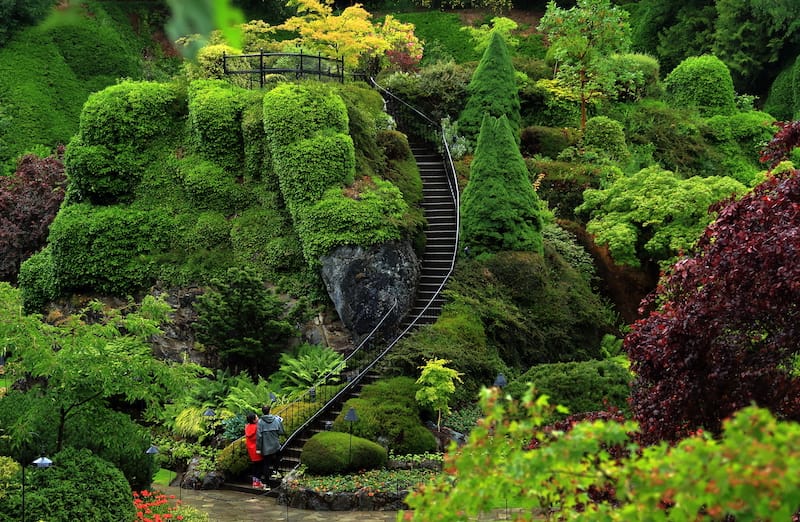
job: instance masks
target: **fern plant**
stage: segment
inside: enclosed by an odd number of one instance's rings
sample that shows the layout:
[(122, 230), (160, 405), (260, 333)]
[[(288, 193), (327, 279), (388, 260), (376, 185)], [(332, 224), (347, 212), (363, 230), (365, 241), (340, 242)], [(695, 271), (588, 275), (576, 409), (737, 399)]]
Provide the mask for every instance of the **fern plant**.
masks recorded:
[(280, 366), (277, 377), (283, 382), (282, 390), (287, 394), (304, 393), (313, 387), (325, 384), (331, 384), (339, 382), (339, 375), (345, 368), (344, 359), (342, 355), (327, 347), (316, 345), (302, 344), (295, 355), (283, 353), (280, 358)]

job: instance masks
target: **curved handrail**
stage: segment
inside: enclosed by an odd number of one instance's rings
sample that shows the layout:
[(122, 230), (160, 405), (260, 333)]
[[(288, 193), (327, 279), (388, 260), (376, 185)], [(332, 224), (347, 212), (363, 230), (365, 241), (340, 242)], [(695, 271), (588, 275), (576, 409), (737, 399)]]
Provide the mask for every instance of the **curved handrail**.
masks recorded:
[[(404, 330), (395, 336), (393, 340), (368, 363), (357, 371), (356, 375), (349, 380), (346, 385), (333, 394), (328, 400), (299, 427), (293, 430), (281, 446), (282, 450), (288, 447), (298, 435), (308, 428), (331, 406), (341, 401), (359, 382), (406, 334), (416, 326), (420, 318), (426, 313), (433, 303), (440, 295), (445, 285), (455, 268), (460, 229), (460, 215), (459, 211), (460, 199), (457, 177), (449, 146), (441, 126), (424, 113), (393, 94), (375, 82), (374, 78), (369, 77), (369, 82), (392, 101), (396, 108), (401, 107), (403, 111), (413, 116), (416, 120), (416, 130), (423, 130), (424, 134), (420, 133), (420, 137), (434, 143), (438, 141), (446, 160), (445, 165), (450, 193), (455, 205), (455, 246), (447, 273), (438, 288), (420, 312), (412, 319)], [(397, 305), (395, 300), (395, 304), (374, 329), (345, 360), (335, 371), (340, 372), (344, 365), (369, 342), (380, 327)], [(324, 382), (333, 372), (327, 376), (322, 378), (319, 382)], [(293, 402), (299, 403), (301, 398)]]

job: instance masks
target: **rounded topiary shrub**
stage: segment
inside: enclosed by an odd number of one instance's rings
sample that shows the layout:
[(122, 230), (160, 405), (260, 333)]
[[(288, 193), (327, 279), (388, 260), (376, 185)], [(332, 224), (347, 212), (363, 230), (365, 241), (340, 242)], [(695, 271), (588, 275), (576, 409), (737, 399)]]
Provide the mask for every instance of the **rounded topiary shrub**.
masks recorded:
[(70, 194), (78, 201), (87, 200), (96, 204), (110, 204), (129, 201), (133, 196), (133, 191), (141, 176), (135, 153), (129, 149), (114, 151), (103, 145), (88, 145), (82, 142), (79, 136), (75, 136), (67, 148), (65, 155), (65, 170), (69, 183)]
[(587, 120), (581, 141), (583, 147), (602, 151), (612, 160), (624, 164), (629, 160), (630, 156), (626, 143), (626, 139), (623, 125), (619, 122), (605, 116), (597, 116)]
[(530, 126), (525, 128), (521, 132), (521, 137), (520, 150), (524, 156), (540, 155), (553, 159), (557, 158), (560, 152), (566, 148), (575, 145), (578, 139), (577, 134), (574, 129), (539, 126)]
[(661, 89), (660, 82), (660, 66), (658, 60), (654, 57), (649, 55), (636, 53), (626, 53), (611, 55), (611, 67), (616, 77), (615, 89), (619, 100), (634, 101), (645, 97), (658, 95)]
[(231, 224), (222, 213), (215, 211), (207, 211), (200, 214), (197, 219), (188, 236), (184, 241), (186, 246), (193, 249), (211, 249), (219, 247), (224, 247), (230, 243), (230, 236)]
[(30, 257), (21, 264), (18, 278), (18, 282), (22, 297), (23, 307), (26, 313), (41, 313), (48, 302), (54, 300), (60, 294), (57, 280), (53, 272), (53, 263), (50, 248), (47, 247)]
[(239, 263), (251, 265), (269, 274), (290, 271), (303, 262), (301, 245), (285, 215), (277, 210), (269, 208), (250, 208), (244, 212), (233, 221), (230, 231), (230, 237), (233, 248), (235, 260)]
[(763, 110), (773, 116), (776, 120), (783, 121), (788, 121), (793, 119), (796, 112), (795, 105), (796, 90), (794, 81), (795, 73), (795, 65), (782, 70), (773, 81), (769, 89), (764, 105)]
[(731, 114), (735, 109), (735, 92), (730, 71), (725, 63), (715, 56), (711, 55), (698, 56), (686, 58), (671, 72), (667, 76), (664, 82), (665, 91), (667, 99), (671, 105), (682, 108), (695, 107), (705, 116), (711, 116), (717, 114)]
[(181, 127), (174, 124), (185, 113), (186, 107), (177, 87), (173, 84), (150, 82), (125, 81), (90, 95), (84, 105), (80, 117), (79, 130), (83, 141), (88, 144), (103, 144), (114, 150), (127, 148), (134, 144), (141, 149), (149, 140), (179, 131)]
[(382, 468), (388, 461), (388, 455), (386, 449), (376, 443), (348, 433), (336, 432), (318, 432), (304, 446), (301, 456), (301, 464), (305, 465), (311, 474), (324, 475), (360, 470), (365, 470)]
[(241, 169), (244, 162), (244, 149), (242, 129), (242, 113), (246, 92), (221, 80), (197, 80), (189, 86), (189, 122), (195, 148), (205, 158), (211, 160), (225, 168), (235, 172)]
[(132, 294), (152, 283), (158, 271), (157, 256), (168, 249), (173, 220), (166, 210), (136, 210), (121, 206), (95, 207), (84, 203), (63, 207), (51, 225), (49, 239), (57, 288), (65, 290), (90, 290), (118, 295)]
[(218, 211), (226, 215), (231, 215), (237, 211), (248, 207), (252, 202), (252, 191), (248, 191), (243, 184), (238, 182), (229, 172), (219, 165), (195, 156), (185, 158), (180, 167), (180, 171), (183, 176), (183, 185), (192, 204), (198, 209)]
[(244, 437), (234, 441), (221, 450), (217, 457), (216, 463), (217, 471), (222, 472), (227, 478), (237, 478), (242, 476), (249, 470), (251, 463)]
[(278, 85), (264, 95), (263, 104), (264, 129), (273, 156), (279, 155), (283, 147), (296, 141), (310, 138), (320, 131), (327, 130), (337, 133), (349, 133), (347, 108), (343, 100), (331, 87), (321, 84), (304, 84), (286, 83)]
[[(133, 505), (131, 488), (122, 473), (113, 464), (94, 455), (88, 450), (79, 450), (68, 448), (50, 457), (54, 465), (44, 469), (29, 467), (26, 471), (25, 505), (26, 517), (30, 520), (45, 520), (49, 522), (71, 522), (79, 520), (84, 522), (128, 521), (136, 519), (136, 512)], [(17, 520), (21, 511), (21, 490), (14, 490), (0, 504), (0, 520)]]
[(590, 360), (588, 361), (545, 364), (536, 365), (508, 385), (505, 391), (514, 397), (521, 397), (528, 387), (528, 383), (532, 383), (538, 394), (545, 394), (549, 396), (550, 404), (566, 406), (571, 414), (607, 410), (609, 405), (627, 411), (627, 401), (630, 392), (631, 372), (614, 360)]
[[(345, 432), (351, 429), (357, 435), (379, 443), (400, 455), (425, 453), (436, 449), (436, 439), (422, 424), (421, 417), (423, 413), (414, 396), (419, 388), (411, 377), (393, 377), (363, 387), (360, 397), (346, 402), (340, 415), (334, 422), (334, 430)], [(354, 407), (360, 419), (351, 425), (343, 418), (350, 407)]]

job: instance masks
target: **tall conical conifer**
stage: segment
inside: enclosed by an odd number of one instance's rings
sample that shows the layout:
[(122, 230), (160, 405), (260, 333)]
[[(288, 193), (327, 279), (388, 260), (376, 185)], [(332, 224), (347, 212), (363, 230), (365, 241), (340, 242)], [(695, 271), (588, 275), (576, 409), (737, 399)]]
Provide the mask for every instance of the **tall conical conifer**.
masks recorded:
[(486, 116), (481, 127), (474, 158), (470, 167), (470, 180), (463, 194), (461, 209), (462, 215), (462, 238), (464, 245), (469, 247), (471, 254), (477, 254), (510, 250), (543, 252), (541, 231), (542, 227), (539, 199), (529, 179), (527, 168), (515, 140), (511, 126), (505, 116), (498, 118)]
[(493, 31), (489, 43), (472, 77), (467, 89), (469, 97), (458, 121), (460, 133), (474, 143), (480, 130), (484, 115), (496, 117), (506, 116), (511, 126), (515, 142), (519, 144), (520, 104), (516, 76), (508, 46), (500, 33)]

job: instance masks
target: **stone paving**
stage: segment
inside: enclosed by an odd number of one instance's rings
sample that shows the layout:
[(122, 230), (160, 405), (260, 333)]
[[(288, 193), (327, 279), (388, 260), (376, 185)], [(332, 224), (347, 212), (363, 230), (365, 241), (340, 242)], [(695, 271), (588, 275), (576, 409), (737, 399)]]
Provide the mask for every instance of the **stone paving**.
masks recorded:
[(325, 521), (348, 522), (381, 522), (396, 521), (397, 511), (315, 511), (294, 509), (278, 504), (276, 498), (263, 493), (248, 493), (230, 490), (202, 490), (180, 489), (174, 486), (159, 488), (165, 493), (180, 498), (182, 502), (208, 513), (211, 522), (314, 522)]

